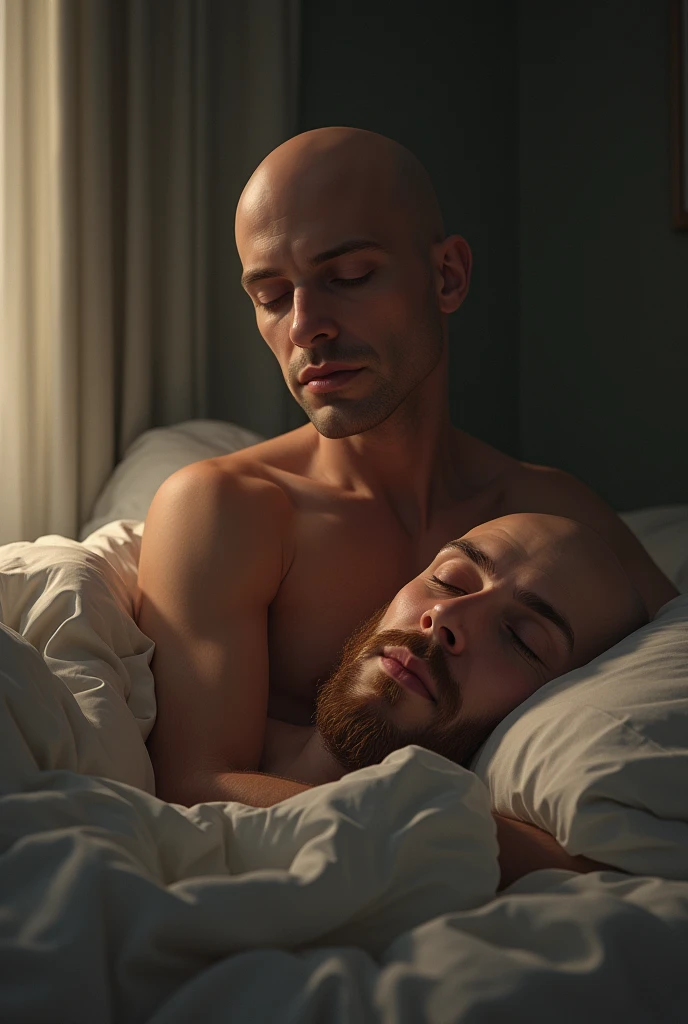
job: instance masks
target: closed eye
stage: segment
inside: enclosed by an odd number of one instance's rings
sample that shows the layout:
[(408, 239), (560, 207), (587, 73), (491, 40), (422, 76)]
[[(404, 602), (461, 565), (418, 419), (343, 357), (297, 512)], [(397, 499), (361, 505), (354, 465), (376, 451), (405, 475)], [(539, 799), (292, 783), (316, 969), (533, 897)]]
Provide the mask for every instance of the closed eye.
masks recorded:
[[(521, 638), (511, 627), (507, 626), (507, 631), (510, 635), (511, 641), (514, 647), (534, 664), (545, 665), (538, 656)], [(437, 576), (431, 575), (428, 580), (434, 588), (440, 590), (444, 593), (450, 592), (453, 595), (467, 595), (466, 591), (438, 578)]]
[(261, 302), (260, 300), (256, 300), (259, 307), (263, 309), (269, 310), (276, 309), (279, 304), (283, 301), (287, 293), (284, 294), (275, 299), (268, 302)]
[(337, 278), (333, 279), (333, 282), (344, 286), (354, 286), (362, 284), (370, 278), (373, 272), (372, 270), (365, 274), (356, 278)]
[[(362, 284), (368, 280), (373, 272), (372, 270), (364, 275), (356, 278), (338, 278), (332, 279), (332, 283), (345, 287), (354, 287)], [(257, 301), (257, 304), (260, 308), (268, 310), (276, 309), (279, 304), (285, 299), (288, 293), (284, 294), (268, 302), (263, 302)]]
[(512, 628), (507, 626), (507, 631), (511, 636), (513, 644), (518, 650), (534, 663), (544, 664), (531, 648), (529, 648), (517, 633)]
[(434, 575), (429, 576), (429, 582), (433, 585), (435, 589), (439, 589), (444, 593), (448, 592), (454, 595), (466, 595), (467, 591), (461, 588), (459, 588), (445, 581), (440, 579)]

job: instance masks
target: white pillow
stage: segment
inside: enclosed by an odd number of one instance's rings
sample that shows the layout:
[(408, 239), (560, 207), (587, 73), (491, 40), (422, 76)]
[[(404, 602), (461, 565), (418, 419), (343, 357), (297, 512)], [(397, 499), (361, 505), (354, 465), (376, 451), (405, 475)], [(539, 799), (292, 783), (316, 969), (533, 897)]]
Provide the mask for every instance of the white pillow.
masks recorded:
[(140, 631), (133, 618), (137, 566), (143, 523), (115, 523), (87, 539), (85, 545), (57, 535), (44, 536), (33, 542), (18, 542), (0, 547), (0, 620), (23, 637), (41, 654), (50, 669), (74, 695), (85, 718), (98, 730), (99, 740), (109, 760), (111, 778), (154, 793), (154, 776), (145, 741), (154, 723), (156, 709), (153, 677), (150, 666), (155, 644)]
[(231, 423), (213, 420), (189, 420), (170, 427), (156, 428), (144, 432), (128, 448), (122, 460), (116, 467), (96, 501), (89, 520), (81, 528), (78, 539), (84, 539), (101, 526), (115, 520), (145, 520), (149, 507), (156, 492), (165, 479), (181, 468), (194, 462), (233, 452), (260, 442), (263, 438), (251, 431)]
[(581, 854), (628, 872), (688, 880), (688, 594), (668, 602), (654, 620), (587, 665), (546, 684), (510, 714), (491, 734), (471, 766), (490, 791), (496, 812), (532, 823), (552, 834), (571, 855)]

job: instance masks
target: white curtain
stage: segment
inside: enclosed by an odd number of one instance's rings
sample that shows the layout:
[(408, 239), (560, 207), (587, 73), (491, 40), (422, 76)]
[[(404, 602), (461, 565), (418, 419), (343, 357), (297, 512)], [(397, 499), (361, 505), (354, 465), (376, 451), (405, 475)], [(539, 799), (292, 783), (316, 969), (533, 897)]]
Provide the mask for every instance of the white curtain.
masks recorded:
[[(208, 280), (222, 282), (207, 264), (218, 246), (209, 244), (219, 213), (209, 206), (209, 137), (227, 131), (237, 140), (231, 156), (241, 181), (268, 151), (295, 132), (299, 3), (289, 0), (0, 0), (0, 543), (52, 533), (75, 537), (101, 488), (128, 444), (146, 428), (210, 415), (209, 396), (217, 392), (209, 351), (218, 342), (209, 331), (209, 310), (218, 304), (208, 292)], [(290, 414), (272, 376), (263, 397), (271, 415), (262, 427), (273, 434), (289, 425)], [(223, 96), (208, 95), (210, 49), (234, 70)], [(233, 337), (222, 344), (237, 346), (237, 366), (244, 367), (253, 338)], [(228, 225), (238, 195), (231, 194), (222, 215)]]

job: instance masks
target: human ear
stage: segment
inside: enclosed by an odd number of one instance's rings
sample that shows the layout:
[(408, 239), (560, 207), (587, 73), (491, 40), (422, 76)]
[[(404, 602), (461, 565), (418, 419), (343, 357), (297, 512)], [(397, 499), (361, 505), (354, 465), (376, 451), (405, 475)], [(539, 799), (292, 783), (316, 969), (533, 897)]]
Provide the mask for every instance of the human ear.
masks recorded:
[(447, 314), (454, 312), (464, 301), (469, 288), (472, 265), (472, 255), (470, 247), (464, 238), (458, 235), (452, 235), (433, 246), (435, 260), (438, 276), (438, 300), (440, 311)]

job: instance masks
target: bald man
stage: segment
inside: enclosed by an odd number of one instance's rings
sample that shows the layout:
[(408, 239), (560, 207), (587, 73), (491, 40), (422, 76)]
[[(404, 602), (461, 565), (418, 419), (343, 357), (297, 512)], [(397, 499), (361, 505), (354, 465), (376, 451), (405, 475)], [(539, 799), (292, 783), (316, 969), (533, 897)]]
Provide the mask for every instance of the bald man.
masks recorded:
[(306, 426), (238, 453), (197, 463), (174, 474), (158, 490), (147, 517), (140, 559), (138, 623), (155, 642), (153, 668), (158, 696), (158, 719), (149, 744), (161, 796), (185, 804), (216, 798), (266, 805), (289, 794), (287, 785), (259, 771), (269, 722), (300, 726), (311, 723), (318, 681), (329, 678), (345, 638), (427, 564), (445, 541), (497, 516), (524, 511), (558, 514), (590, 525), (612, 547), (652, 614), (677, 592), (610, 508), (579, 481), (557, 470), (522, 463), (453, 427), (449, 418), (447, 317), (461, 305), (470, 287), (471, 253), (463, 237), (445, 234), (439, 207), (426, 172), (414, 156), (398, 144), (374, 133), (344, 127), (305, 132), (275, 149), (257, 168), (238, 200), (235, 237), (243, 266), (242, 284), (255, 306), (259, 331), (277, 359), (289, 389), (311, 420)]
[[(647, 622), (647, 609), (612, 550), (590, 528), (558, 516), (524, 513), (495, 519), (444, 545), (426, 570), (408, 583), (348, 639), (333, 675), (318, 688), (315, 725), (298, 726), (272, 721), (265, 737), (260, 770), (301, 783), (303, 788), (336, 780), (344, 774), (382, 761), (389, 753), (410, 743), (426, 747), (467, 768), (490, 733), (510, 712), (548, 681), (583, 665)], [(514, 865), (503, 853), (509, 846), (508, 821), (495, 814), (502, 849), (503, 885), (511, 881)], [(595, 862), (570, 858), (558, 866), (590, 871), (603, 867)]]
[(266, 733), (260, 768), (264, 771), (312, 785), (335, 780), (347, 772), (378, 763), (394, 750), (413, 742), (467, 767), (489, 734), (507, 715), (543, 685), (591, 660), (649, 621), (645, 605), (614, 553), (591, 528), (563, 517), (523, 512), (498, 518), (444, 544), (430, 564), (348, 638), (335, 671), (317, 690), (315, 725), (294, 726), (274, 721)]

